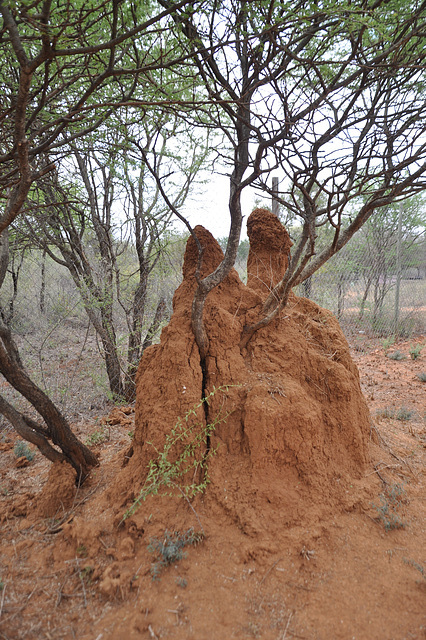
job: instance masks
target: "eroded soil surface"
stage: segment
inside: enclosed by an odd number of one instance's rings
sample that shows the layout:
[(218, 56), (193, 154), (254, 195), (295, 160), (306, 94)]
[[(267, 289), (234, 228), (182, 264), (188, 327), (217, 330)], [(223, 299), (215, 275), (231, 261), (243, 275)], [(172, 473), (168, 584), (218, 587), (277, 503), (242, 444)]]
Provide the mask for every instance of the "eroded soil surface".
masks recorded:
[[(66, 469), (54, 468), (37, 453), (33, 461), (18, 460), (13, 451), (15, 436), (9, 430), (0, 432), (0, 637), (8, 640), (31, 639), (127, 640), (161, 638), (205, 640), (259, 638), (267, 640), (301, 639), (312, 640), (419, 640), (426, 637), (425, 597), (426, 593), (424, 457), (425, 435), (425, 384), (420, 378), (426, 371), (426, 346), (415, 360), (409, 356), (426, 343), (424, 337), (383, 348), (383, 343), (364, 340), (353, 346), (352, 356), (359, 369), (362, 387), (373, 421), (368, 463), (363, 477), (344, 489), (339, 503), (316, 500), (299, 512), (297, 503), (292, 514), (275, 513), (268, 534), (268, 522), (257, 522), (254, 512), (252, 530), (234, 518), (234, 512), (213, 507), (210, 499), (198, 499), (194, 504), (195, 514), (182, 499), (174, 507), (167, 498), (157, 497), (145, 505), (137, 520), (123, 528), (118, 520), (110, 521), (106, 490), (121, 471), (133, 433), (133, 408), (117, 408), (108, 416), (80, 422), (73, 426), (79, 437), (91, 443), (101, 462), (85, 485), (75, 493), (72, 478)], [(164, 531), (179, 531), (180, 541), (191, 526), (197, 531), (205, 530), (183, 549), (183, 557), (163, 567), (156, 545), (168, 542)], [(259, 495), (272, 480), (258, 475)], [(399, 350), (401, 360), (389, 357)]]

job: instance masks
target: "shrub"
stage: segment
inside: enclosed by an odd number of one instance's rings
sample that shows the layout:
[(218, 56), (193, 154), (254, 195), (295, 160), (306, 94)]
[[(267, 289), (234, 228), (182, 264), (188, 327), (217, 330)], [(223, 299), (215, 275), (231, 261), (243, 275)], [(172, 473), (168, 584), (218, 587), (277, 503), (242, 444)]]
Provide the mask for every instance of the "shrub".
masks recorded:
[(152, 565), (151, 570), (152, 580), (158, 579), (161, 572), (164, 568), (182, 559), (185, 555), (183, 548), (189, 545), (196, 545), (204, 539), (204, 533), (196, 532), (191, 528), (184, 532), (177, 531), (173, 532), (165, 531), (164, 536), (160, 539), (152, 538), (148, 546), (149, 551), (157, 554), (158, 559)]
[(417, 376), (421, 382), (426, 382), (426, 372), (422, 372), (418, 374), (417, 375)]
[(14, 448), (14, 453), (17, 458), (25, 457), (28, 461), (32, 461), (35, 457), (35, 453), (30, 449), (26, 442), (20, 440), (15, 443)]
[[(206, 425), (192, 420), (197, 417), (197, 411), (204, 403), (208, 403), (211, 397), (219, 391), (225, 391), (230, 387), (220, 387), (214, 390), (191, 409), (187, 413), (183, 419), (179, 418), (171, 431), (167, 434), (163, 450), (158, 452), (156, 458), (150, 460), (148, 464), (148, 473), (144, 484), (137, 497), (129, 509), (123, 515), (122, 522), (134, 514), (141, 504), (151, 495), (176, 495), (176, 491), (187, 500), (204, 491), (209, 482), (208, 469), (209, 458), (217, 451), (206, 446), (217, 425), (226, 420), (229, 414), (223, 416), (217, 415), (212, 422)], [(198, 482), (182, 485), (182, 480), (189, 471), (194, 479), (200, 469), (202, 473), (202, 479)]]
[(405, 494), (405, 490), (403, 486), (399, 484), (395, 484), (391, 485), (387, 485), (383, 493), (380, 494), (380, 504), (378, 505), (372, 503), (372, 507), (377, 511), (378, 517), (377, 516), (378, 521), (382, 523), (386, 531), (389, 531), (394, 529), (405, 528), (406, 525), (398, 512), (404, 501)]
[(404, 360), (405, 358), (404, 354), (400, 351), (398, 350), (391, 353), (387, 354), (388, 359), (392, 359), (398, 361)]
[(395, 416), (397, 420), (406, 421), (408, 421), (412, 419), (416, 412), (405, 407), (401, 407), (397, 412)]
[(411, 345), (410, 348), (409, 353), (412, 360), (415, 360), (419, 358), (421, 354), (422, 348), (422, 346), (418, 344), (416, 345)]
[(380, 417), (391, 419), (395, 418), (395, 411), (388, 407), (384, 407), (386, 408), (376, 410), (376, 414), (379, 418)]

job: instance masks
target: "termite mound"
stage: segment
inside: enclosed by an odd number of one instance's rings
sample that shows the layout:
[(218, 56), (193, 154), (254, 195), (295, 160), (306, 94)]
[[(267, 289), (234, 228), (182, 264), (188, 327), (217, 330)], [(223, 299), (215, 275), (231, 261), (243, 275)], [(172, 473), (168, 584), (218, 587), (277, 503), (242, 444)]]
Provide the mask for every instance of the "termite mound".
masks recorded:
[[(261, 313), (262, 304), (272, 288), (281, 278), (286, 268), (291, 241), (278, 219), (265, 209), (256, 209), (248, 219), (250, 245), (247, 286), (234, 270), (208, 296), (204, 311), (204, 321), (209, 344), (205, 367), (204, 385), (199, 353), (191, 327), (191, 306), (196, 284), (195, 275), (198, 253), (193, 237), (188, 240), (183, 267), (183, 281), (174, 294), (172, 319), (163, 330), (160, 342), (145, 351), (138, 370), (134, 444), (126, 475), (142, 481), (147, 465), (155, 450), (161, 450), (167, 434), (179, 418), (200, 402), (202, 388), (208, 393), (220, 388), (211, 398), (206, 413), (201, 406), (196, 411), (201, 425), (227, 415), (216, 427), (210, 438), (209, 447), (216, 452), (209, 460), (210, 483), (204, 499), (211, 507), (218, 504), (244, 524), (245, 529), (261, 529), (265, 513), (278, 513), (286, 521), (296, 521), (304, 498), (321, 495), (325, 504), (346, 492), (344, 488), (362, 477), (368, 460), (367, 446), (370, 435), (370, 416), (360, 385), (358, 371), (351, 357), (348, 344), (334, 315), (308, 299), (291, 294), (287, 305), (271, 323), (257, 331), (243, 350), (240, 345), (243, 328)], [(194, 230), (204, 250), (201, 276), (211, 273), (223, 258), (222, 250), (211, 234), (201, 226)]]

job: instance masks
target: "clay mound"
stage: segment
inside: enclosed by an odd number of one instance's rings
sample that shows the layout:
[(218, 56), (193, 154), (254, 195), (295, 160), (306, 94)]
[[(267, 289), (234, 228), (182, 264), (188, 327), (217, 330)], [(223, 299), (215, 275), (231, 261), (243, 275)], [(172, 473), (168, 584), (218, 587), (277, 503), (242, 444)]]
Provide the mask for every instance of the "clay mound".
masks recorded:
[[(247, 530), (262, 529), (262, 515), (269, 504), (274, 513), (280, 509), (280, 518), (297, 519), (300, 497), (320, 493), (325, 504), (334, 495), (340, 495), (346, 485), (362, 475), (366, 463), (370, 424), (369, 412), (360, 388), (358, 372), (350, 356), (348, 344), (334, 316), (311, 301), (292, 295), (286, 308), (274, 321), (254, 334), (246, 349), (241, 350), (239, 345), (244, 326), (260, 313), (270, 285), (278, 281), (286, 267), (290, 240), (277, 219), (259, 209), (249, 219), (251, 249), (249, 265), (266, 264), (268, 251), (272, 251), (268, 287), (257, 286), (259, 270), (249, 280), (257, 290), (243, 284), (234, 270), (207, 298), (204, 315), (209, 348), (203, 376), (199, 353), (191, 330), (191, 305), (196, 284), (194, 276), (197, 259), (194, 240), (189, 239), (184, 264), (184, 280), (174, 295), (174, 313), (168, 326), (163, 330), (160, 343), (146, 350), (138, 370), (134, 453), (125, 476), (134, 488), (141, 485), (146, 475), (146, 466), (156, 451), (160, 451), (172, 426), (199, 402), (201, 397), (216, 388), (228, 386), (228, 390), (216, 391), (205, 414), (202, 406), (196, 410), (196, 419), (202, 425), (228, 413), (226, 421), (219, 423), (211, 437), (210, 447), (218, 451), (210, 458), (209, 472), (212, 480), (206, 499), (221, 506), (240, 521)], [(223, 255), (218, 243), (205, 229), (197, 228), (197, 234), (204, 247), (204, 275), (214, 269)]]
[(45, 518), (52, 518), (56, 516), (62, 516), (66, 510), (72, 506), (76, 491), (76, 472), (67, 462), (55, 462), (50, 469), (47, 482), (42, 491), (38, 497), (35, 512), (39, 516)]
[(247, 285), (261, 294), (268, 294), (273, 287), (279, 282), (288, 265), (288, 260), (292, 243), (288, 233), (276, 216), (266, 209), (255, 209), (249, 217), (247, 224), (247, 232), (250, 243), (250, 251), (247, 266)]

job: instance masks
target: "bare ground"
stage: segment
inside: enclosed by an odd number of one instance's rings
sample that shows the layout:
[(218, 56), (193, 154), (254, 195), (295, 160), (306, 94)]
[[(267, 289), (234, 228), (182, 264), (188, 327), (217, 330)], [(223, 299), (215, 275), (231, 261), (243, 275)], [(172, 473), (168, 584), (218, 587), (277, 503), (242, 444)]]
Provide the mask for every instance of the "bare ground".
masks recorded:
[[(426, 593), (424, 458), (425, 435), (425, 383), (418, 377), (426, 371), (426, 347), (415, 361), (409, 355), (416, 345), (425, 345), (423, 338), (385, 348), (379, 342), (367, 341), (352, 350), (379, 440), (370, 446), (371, 461), (363, 479), (347, 490), (341, 508), (331, 513), (321, 503), (299, 518), (293, 513), (291, 526), (283, 513), (281, 532), (271, 527), (271, 534), (247, 535), (227, 513), (211, 510), (209, 501), (197, 503), (197, 513), (205, 532), (205, 540), (185, 548), (185, 556), (159, 571), (158, 579), (152, 580), (152, 568), (157, 556), (149, 548), (149, 541), (175, 526), (159, 497), (147, 512), (143, 527), (125, 530), (103, 528), (98, 504), (105, 504), (105, 491), (121, 467), (133, 431), (131, 409), (114, 409), (108, 417), (82, 417), (73, 426), (79, 437), (92, 443), (102, 463), (75, 496), (63, 474), (58, 476), (57, 493), (45, 493), (50, 466), (39, 454), (25, 467), (13, 453), (14, 436), (9, 430), (0, 431), (0, 637), (8, 640), (33, 639), (125, 640), (159, 638), (210, 640), (238, 638), (329, 640), (419, 640), (426, 637), (425, 597)], [(402, 360), (387, 357), (400, 350)], [(64, 508), (54, 504), (59, 494)], [(51, 502), (53, 513), (45, 517)]]

